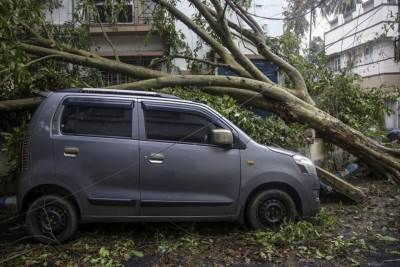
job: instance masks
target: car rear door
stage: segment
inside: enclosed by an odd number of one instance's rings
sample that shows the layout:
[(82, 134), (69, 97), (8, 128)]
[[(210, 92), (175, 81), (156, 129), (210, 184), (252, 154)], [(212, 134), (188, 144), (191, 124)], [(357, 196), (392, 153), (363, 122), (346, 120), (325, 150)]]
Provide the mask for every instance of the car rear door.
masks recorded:
[(147, 101), (143, 101), (139, 108), (140, 134), (140, 173), (141, 195), (141, 216), (206, 217), (221, 217), (233, 215), (236, 209), (240, 183), (240, 150), (236, 147), (223, 147), (210, 144), (208, 136), (210, 129), (223, 128), (232, 130), (214, 115), (206, 110), (195, 105), (186, 105), (178, 103), (171, 104)]
[(65, 183), (73, 192), (79, 196), (82, 203), (82, 216), (87, 219), (99, 217), (106, 217), (133, 216), (138, 214), (139, 186), (139, 153), (138, 132), (137, 113), (135, 101), (128, 99), (112, 99), (76, 96), (65, 98), (58, 110), (53, 122), (52, 134), (56, 174), (57, 178)]

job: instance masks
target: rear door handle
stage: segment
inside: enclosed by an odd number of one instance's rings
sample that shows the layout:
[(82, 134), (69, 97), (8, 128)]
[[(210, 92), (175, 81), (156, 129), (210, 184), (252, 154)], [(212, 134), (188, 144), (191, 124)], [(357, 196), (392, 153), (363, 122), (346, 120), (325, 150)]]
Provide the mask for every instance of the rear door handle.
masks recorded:
[(153, 153), (149, 156), (145, 156), (145, 158), (150, 162), (148, 163), (157, 164), (162, 164), (164, 161), (164, 155), (160, 153)]
[(64, 156), (67, 157), (77, 157), (79, 153), (79, 148), (77, 147), (65, 147), (64, 150)]

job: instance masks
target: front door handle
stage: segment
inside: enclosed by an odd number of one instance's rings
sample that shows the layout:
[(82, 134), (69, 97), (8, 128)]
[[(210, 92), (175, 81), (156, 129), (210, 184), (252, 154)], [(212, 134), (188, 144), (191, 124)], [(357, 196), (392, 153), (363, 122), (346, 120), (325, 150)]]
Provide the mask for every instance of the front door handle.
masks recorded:
[(156, 164), (162, 164), (164, 161), (164, 155), (160, 153), (153, 153), (149, 156), (145, 156), (149, 162), (149, 163)]
[(67, 157), (77, 157), (79, 153), (79, 148), (77, 147), (65, 147), (64, 150), (64, 156)]

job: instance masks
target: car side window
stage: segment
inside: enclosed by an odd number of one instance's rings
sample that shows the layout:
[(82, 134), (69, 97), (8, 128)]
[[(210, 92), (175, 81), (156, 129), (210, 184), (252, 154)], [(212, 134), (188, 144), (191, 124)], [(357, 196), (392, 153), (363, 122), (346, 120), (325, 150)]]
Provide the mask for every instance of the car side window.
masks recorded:
[(60, 129), (63, 134), (76, 135), (106, 136), (111, 137), (119, 137), (128, 138), (132, 137), (132, 108), (118, 107), (88, 105), (86, 106), (81, 104), (79, 105), (70, 104), (65, 106), (61, 118), (61, 122)]
[(158, 140), (193, 143), (206, 144), (210, 144), (210, 138), (209, 136), (212, 129), (222, 128), (208, 118), (199, 114), (185, 111), (166, 110), (148, 109), (144, 109), (146, 139), (153, 140)]

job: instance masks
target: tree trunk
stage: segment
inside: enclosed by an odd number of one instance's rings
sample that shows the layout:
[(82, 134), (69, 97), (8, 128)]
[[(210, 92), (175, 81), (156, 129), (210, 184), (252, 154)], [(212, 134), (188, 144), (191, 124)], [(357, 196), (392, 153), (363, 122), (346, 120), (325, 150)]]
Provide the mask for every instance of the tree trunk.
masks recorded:
[(318, 177), (319, 175), (320, 179), (328, 183), (338, 192), (359, 203), (361, 203), (365, 201), (366, 197), (365, 193), (358, 188), (350, 184), (331, 173), (319, 167), (317, 167)]
[(18, 110), (31, 108), (35, 107), (41, 102), (42, 98), (40, 97), (35, 97), (31, 98), (13, 100), (6, 100), (0, 101), (0, 112), (10, 111), (14, 111)]
[(396, 157), (398, 151), (384, 147), (374, 140), (365, 136), (360, 132), (345, 124), (336, 118), (321, 110), (311, 105), (295, 103), (281, 103), (273, 106), (275, 106), (274, 112), (288, 122), (296, 122), (307, 125), (315, 129), (324, 140), (340, 147), (357, 157), (369, 166), (383, 175), (391, 177), (396, 182), (400, 185), (400, 160)]

